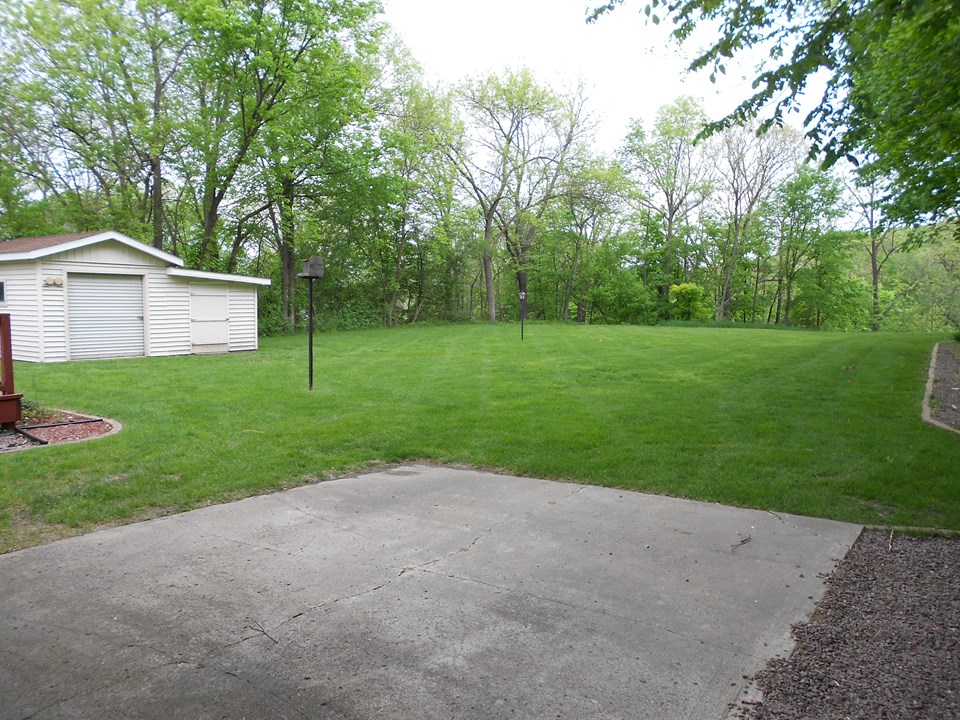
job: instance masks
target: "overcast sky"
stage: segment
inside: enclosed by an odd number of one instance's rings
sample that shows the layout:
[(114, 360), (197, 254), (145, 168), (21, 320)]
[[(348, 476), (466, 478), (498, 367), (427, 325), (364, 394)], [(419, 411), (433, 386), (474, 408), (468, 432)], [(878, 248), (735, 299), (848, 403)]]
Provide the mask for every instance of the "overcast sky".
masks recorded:
[(463, 78), (511, 68), (528, 67), (538, 79), (558, 89), (584, 79), (593, 113), (601, 120), (596, 143), (600, 150), (613, 150), (621, 142), (631, 117), (651, 121), (659, 107), (687, 94), (702, 99), (709, 115), (720, 118), (749, 93), (749, 81), (733, 73), (712, 86), (706, 73), (686, 77), (684, 70), (689, 59), (667, 40), (667, 27), (647, 24), (640, 12), (644, 2), (628, 0), (625, 5), (589, 25), (585, 23), (586, 3), (582, 0), (383, 0), (386, 21), (395, 29), (431, 80), (454, 84)]

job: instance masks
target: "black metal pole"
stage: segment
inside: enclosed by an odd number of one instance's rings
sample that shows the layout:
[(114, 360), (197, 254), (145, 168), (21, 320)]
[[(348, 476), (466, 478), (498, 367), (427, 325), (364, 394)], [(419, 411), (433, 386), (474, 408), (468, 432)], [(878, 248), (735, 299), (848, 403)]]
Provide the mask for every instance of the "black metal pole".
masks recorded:
[(308, 281), (309, 283), (308, 289), (309, 317), (309, 349), (308, 353), (309, 363), (309, 390), (312, 391), (313, 387), (313, 342), (314, 320), (313, 286), (314, 278), (310, 277)]
[(525, 339), (524, 338), (524, 323), (526, 312), (526, 293), (522, 291), (519, 293), (520, 307), (521, 333), (521, 340)]

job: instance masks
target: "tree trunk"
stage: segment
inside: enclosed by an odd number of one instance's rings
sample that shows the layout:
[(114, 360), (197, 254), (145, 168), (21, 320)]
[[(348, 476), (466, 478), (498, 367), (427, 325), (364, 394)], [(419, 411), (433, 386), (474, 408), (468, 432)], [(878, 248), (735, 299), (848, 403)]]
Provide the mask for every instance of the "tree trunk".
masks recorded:
[(732, 281), (736, 266), (739, 259), (741, 238), (746, 236), (746, 224), (741, 225), (735, 222), (732, 231), (732, 239), (729, 256), (726, 260), (724, 279), (716, 315), (716, 320), (720, 321), (729, 319), (730, 315), (729, 310), (732, 299)]
[(162, 167), (160, 158), (156, 156), (151, 156), (150, 161), (153, 180), (151, 203), (152, 229), (152, 246), (157, 249), (163, 249), (164, 228), (163, 215), (163, 204)]
[(520, 298), (520, 318), (522, 321), (527, 319), (528, 307), (528, 299), (527, 295), (528, 285), (528, 281), (527, 272), (524, 270), (518, 270), (516, 274), (518, 285), (518, 290)]
[(199, 269), (206, 270), (212, 269), (218, 254), (216, 246), (215, 232), (219, 217), (218, 211), (219, 203), (214, 190), (210, 188), (204, 195), (202, 207), (202, 235), (198, 257)]
[[(562, 318), (564, 322), (569, 322), (569, 306), (573, 296), (573, 291), (576, 285), (577, 277), (579, 268), (581, 252), (581, 246), (579, 242), (576, 245), (570, 281), (566, 292), (564, 298), (562, 313)], [(577, 317), (579, 322), (580, 309), (578, 305)]]
[(774, 324), (779, 325), (781, 320), (782, 304), (782, 290), (783, 280), (780, 276), (777, 281), (776, 300), (776, 312), (774, 322)]
[(487, 298), (488, 321), (492, 322), (496, 322), (496, 304), (494, 292), (493, 265), (492, 253), (486, 250), (483, 255), (483, 266), (485, 286)]
[(783, 323), (785, 325), (790, 325), (790, 313), (792, 297), (792, 278), (788, 277), (786, 287), (786, 294), (784, 306)]
[(878, 256), (879, 254), (879, 241), (876, 236), (872, 236), (870, 257), (871, 263), (872, 297), (872, 302), (870, 326), (871, 331), (875, 332), (879, 331), (880, 309), (879, 298), (880, 265)]
[(294, 294), (297, 272), (296, 263), (294, 209), (294, 184), (292, 179), (285, 177), (281, 182), (281, 189), (279, 201), (280, 223), (281, 288), (281, 298), (283, 314), (291, 331), (295, 326), (295, 311)]
[(755, 271), (755, 281), (753, 298), (752, 307), (751, 322), (755, 323), (756, 321), (757, 306), (760, 282), (761, 266), (761, 260), (758, 254)]

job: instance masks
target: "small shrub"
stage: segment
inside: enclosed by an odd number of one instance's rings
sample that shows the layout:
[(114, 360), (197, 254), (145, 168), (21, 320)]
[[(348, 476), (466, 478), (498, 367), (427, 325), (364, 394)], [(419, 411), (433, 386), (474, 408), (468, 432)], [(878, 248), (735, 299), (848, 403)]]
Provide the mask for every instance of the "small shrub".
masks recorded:
[(669, 294), (671, 303), (675, 306), (674, 315), (677, 319), (687, 321), (701, 321), (709, 319), (710, 311), (704, 302), (705, 291), (702, 287), (694, 283), (671, 284)]

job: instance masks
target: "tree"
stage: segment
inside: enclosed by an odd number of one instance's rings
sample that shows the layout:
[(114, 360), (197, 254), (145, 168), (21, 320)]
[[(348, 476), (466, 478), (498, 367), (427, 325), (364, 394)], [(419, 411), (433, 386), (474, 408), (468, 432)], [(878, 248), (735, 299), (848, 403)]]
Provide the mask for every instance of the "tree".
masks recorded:
[(624, 209), (623, 201), (628, 193), (628, 182), (622, 167), (599, 158), (582, 157), (574, 163), (562, 194), (562, 210), (566, 228), (569, 232), (572, 257), (564, 285), (560, 316), (563, 321), (568, 321), (571, 301), (576, 297), (576, 319), (580, 324), (586, 321), (587, 296), (590, 286), (582, 280), (581, 270), (585, 257), (615, 233)]
[[(960, 103), (960, 0), (841, 0), (827, 3), (811, 0), (649, 0), (643, 11), (656, 23), (662, 14), (674, 22), (673, 38), (682, 44), (697, 36), (694, 31), (703, 26), (717, 27), (717, 35), (695, 55), (689, 70), (712, 69), (711, 78), (726, 72), (728, 60), (755, 48), (769, 59), (761, 65), (753, 85), (754, 92), (727, 116), (711, 126), (712, 131), (725, 128), (757, 115), (770, 102), (774, 112), (765, 125), (781, 124), (787, 111), (796, 109), (813, 76), (822, 70), (831, 74), (822, 97), (804, 121), (807, 136), (829, 165), (845, 155), (855, 160), (873, 154), (876, 159), (868, 164), (888, 174), (892, 182), (887, 204), (892, 215), (915, 221), (955, 216), (960, 198), (960, 172), (955, 161), (960, 139), (956, 109)], [(593, 21), (625, 1), (611, 0), (594, 8), (587, 18)]]
[(148, 234), (154, 247), (163, 247), (164, 223), (163, 212), (164, 162), (174, 137), (172, 81), (187, 46), (176, 30), (171, 11), (159, 0), (130, 3), (119, 0), (79, 0), (75, 3), (57, 2), (27, 2), (6, 9), (16, 36), (8, 49), (20, 98), (33, 110), (44, 134), (42, 149), (27, 167), (39, 189), (57, 194), (68, 192), (104, 205), (110, 227), (135, 235)]
[(888, 217), (911, 224), (942, 218), (956, 217), (960, 203), (960, 164), (956, 161), (960, 143), (960, 43), (960, 3), (954, 1), (922, 2), (915, 0), (904, 5), (881, 30), (873, 30), (851, 66), (851, 85), (847, 103), (857, 111), (843, 113), (845, 151), (861, 151), (861, 171), (868, 176), (882, 176), (890, 182), (884, 205)]
[(731, 303), (734, 297), (734, 277), (742, 260), (756, 216), (763, 204), (786, 174), (797, 166), (801, 149), (797, 137), (784, 128), (776, 128), (764, 135), (758, 135), (752, 126), (731, 127), (724, 131), (722, 152), (716, 168), (722, 182), (725, 201), (725, 217), (728, 227), (726, 238), (720, 250), (722, 270), (716, 316), (717, 320), (729, 319), (731, 315)]
[(884, 216), (881, 200), (880, 182), (874, 173), (863, 173), (854, 182), (847, 185), (861, 216), (861, 227), (866, 231), (865, 244), (870, 263), (870, 278), (872, 293), (870, 328), (874, 331), (880, 330), (883, 312), (880, 301), (881, 277), (885, 266), (894, 254), (906, 248), (910, 235), (897, 227)]
[(640, 203), (658, 217), (662, 225), (663, 247), (659, 249), (663, 262), (659, 291), (666, 297), (672, 281), (686, 280), (689, 264), (684, 239), (685, 230), (695, 219), (694, 214), (703, 203), (711, 190), (711, 169), (703, 145), (697, 146), (696, 139), (707, 120), (704, 110), (691, 97), (679, 98), (673, 105), (660, 107), (652, 132), (648, 134), (639, 121), (633, 121), (621, 153), (623, 161), (643, 190), (639, 197)]
[(819, 329), (862, 330), (868, 321), (867, 284), (864, 279), (855, 274), (852, 259), (852, 251), (856, 241), (855, 233), (833, 231), (825, 232), (818, 236), (809, 253), (809, 261), (796, 274), (794, 282), (794, 299), (791, 310), (792, 322), (802, 326)]
[(184, 78), (194, 103), (187, 131), (194, 157), (185, 176), (192, 179), (194, 204), (200, 209), (200, 236), (194, 259), (201, 268), (222, 265), (218, 235), (222, 208), (236, 179), (241, 175), (255, 142), (265, 127), (278, 121), (300, 101), (299, 93), (306, 92), (308, 101), (314, 91), (308, 80), (321, 80), (321, 71), (336, 68), (331, 59), (343, 55), (344, 46), (361, 47), (369, 40), (369, 25), (377, 6), (368, 0), (346, 0), (321, 4), (303, 0), (225, 0), (191, 0), (175, 6), (194, 45), (204, 51), (190, 55), (185, 63)]
[(585, 131), (585, 99), (580, 88), (575, 92), (564, 97), (557, 96), (553, 108), (546, 104), (541, 117), (528, 117), (511, 151), (513, 169), (509, 191), (509, 202), (501, 204), (497, 214), (499, 226), (509, 254), (513, 262), (520, 301), (520, 319), (527, 319), (528, 267), (531, 248), (543, 222), (544, 215), (551, 203), (562, 194), (561, 180), (568, 172), (568, 166)]
[(389, 49), (389, 68), (381, 74), (382, 104), (377, 108), (379, 131), (377, 156), (372, 159), (377, 170), (372, 181), (381, 187), (382, 193), (378, 198), (385, 221), (382, 236), (370, 239), (377, 245), (385, 323), (390, 326), (404, 320), (414, 322), (420, 318), (426, 301), (427, 278), (434, 260), (434, 242), (438, 237), (433, 230), (451, 208), (451, 192), (454, 181), (453, 170), (442, 153), (442, 138), (449, 135), (452, 112), (450, 97), (425, 85), (421, 71), (401, 48)]
[(547, 201), (553, 197), (570, 152), (583, 131), (583, 100), (579, 92), (564, 98), (537, 83), (528, 70), (510, 71), (465, 83), (457, 91), (457, 98), (464, 115), (464, 130), (450, 135), (444, 145), (444, 152), (455, 169), (464, 189), (478, 203), (483, 230), (483, 269), (487, 298), (487, 315), (490, 322), (496, 319), (493, 260), (498, 241), (504, 239), (515, 262), (520, 293), (526, 291), (526, 256), (536, 227), (537, 217)]
[(296, 102), (288, 102), (257, 135), (249, 153), (258, 166), (251, 191), (239, 204), (244, 209), (234, 217), (234, 229), (227, 269), (232, 272), (248, 233), (269, 216), (270, 242), (279, 256), (282, 311), (290, 327), (295, 325), (296, 316), (294, 292), (300, 257), (297, 253), (315, 254), (317, 241), (302, 230), (312, 226), (307, 216), (319, 213), (332, 202), (358, 201), (357, 184), (369, 186), (370, 151), (355, 136), (366, 137), (358, 130), (372, 118), (370, 91), (376, 83), (378, 71), (373, 62), (373, 51), (362, 41), (375, 35), (376, 29), (365, 25), (365, 16), (361, 13), (352, 18), (349, 30), (353, 35), (353, 42), (345, 36), (329, 39), (312, 49), (288, 76), (285, 97), (296, 98)]
[(834, 229), (833, 224), (844, 214), (840, 201), (842, 191), (840, 183), (834, 178), (824, 172), (802, 165), (795, 175), (782, 184), (774, 193), (768, 212), (775, 238), (778, 263), (775, 324), (790, 324), (794, 285), (798, 273), (827, 252), (820, 247), (825, 241), (825, 236)]
[(956, 227), (945, 224), (939, 227), (899, 231), (904, 234), (923, 232), (928, 237), (912, 251), (894, 255), (889, 262), (881, 293), (884, 313), (880, 317), (881, 327), (888, 330), (935, 331), (960, 329), (960, 243)]

